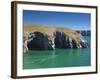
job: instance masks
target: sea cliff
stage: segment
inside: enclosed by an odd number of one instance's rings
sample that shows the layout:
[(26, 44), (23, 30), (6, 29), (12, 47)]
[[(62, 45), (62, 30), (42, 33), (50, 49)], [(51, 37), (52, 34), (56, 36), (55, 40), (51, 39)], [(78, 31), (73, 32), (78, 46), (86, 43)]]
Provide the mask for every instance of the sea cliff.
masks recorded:
[(23, 47), (24, 53), (28, 51), (29, 50), (54, 50), (56, 48), (71, 49), (84, 48), (88, 48), (89, 46), (89, 44), (85, 42), (85, 41), (82, 35), (79, 33), (73, 30), (61, 27), (50, 27), (46, 26), (32, 25), (24, 25), (24, 33), (23, 40), (24, 44), (23, 42)]

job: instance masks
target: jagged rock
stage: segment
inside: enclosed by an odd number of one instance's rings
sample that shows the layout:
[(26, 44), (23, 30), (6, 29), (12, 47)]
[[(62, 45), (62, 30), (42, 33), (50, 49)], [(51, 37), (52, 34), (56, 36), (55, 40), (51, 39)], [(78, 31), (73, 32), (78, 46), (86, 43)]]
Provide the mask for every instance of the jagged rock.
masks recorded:
[(56, 30), (55, 37), (55, 48), (62, 48), (62, 36), (61, 32), (57, 31)]
[(70, 37), (63, 32), (57, 31), (56, 30), (55, 37), (55, 48), (66, 48), (64, 49), (71, 48), (85, 48), (89, 47), (89, 44), (85, 42), (82, 42), (85, 40), (83, 40), (80, 42), (70, 38)]
[(28, 50), (27, 41), (28, 43), (28, 32), (24, 32), (23, 41), (23, 51), (25, 54)]
[(68, 44), (67, 46), (67, 37), (65, 33), (63, 31), (62, 34), (62, 38), (61, 36), (62, 42), (62, 48), (67, 48)]
[(88, 48), (89, 46), (89, 44), (85, 42), (83, 42), (81, 41), (80, 43), (83, 49), (84, 48)]
[(62, 34), (62, 48), (72, 48), (73, 47), (72, 44), (71, 40), (63, 31)]
[(68, 36), (70, 35), (67, 35), (63, 32), (58, 31), (54, 32), (54, 36), (49, 36), (46, 34), (41, 32), (35, 31), (34, 32), (28, 33), (28, 35), (25, 34), (25, 36), (23, 36), (28, 38), (25, 38), (23, 45), (24, 53), (28, 51), (29, 50), (53, 50), (55, 48), (61, 48), (65, 49), (69, 48), (67, 49), (73, 48), (77, 49), (78, 48), (87, 48), (91, 46), (82, 39), (83, 40), (79, 41), (75, 40), (70, 37)]
[(54, 50), (55, 48), (55, 41), (54, 43), (55, 37), (54, 36), (50, 36), (48, 37), (49, 43), (52, 47)]
[(72, 41), (73, 48), (78, 48), (78, 44), (77, 41), (73, 40)]

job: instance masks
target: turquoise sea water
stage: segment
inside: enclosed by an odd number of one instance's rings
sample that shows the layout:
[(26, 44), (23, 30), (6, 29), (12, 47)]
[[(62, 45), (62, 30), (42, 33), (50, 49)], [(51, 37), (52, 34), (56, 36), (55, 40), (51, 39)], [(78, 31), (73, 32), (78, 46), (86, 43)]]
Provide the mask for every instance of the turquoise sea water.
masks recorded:
[[(91, 56), (90, 52), (91, 54), (90, 50), (91, 52), (90, 48), (86, 48), (84, 49), (56, 49), (52, 51), (29, 51), (25, 54), (23, 56), (23, 69), (34, 69), (38, 68), (36, 69), (43, 68), (50, 68), (65, 67), (73, 67), (86, 66), (90, 66), (91, 64)], [(90, 38), (89, 36), (85, 37), (87, 36), (84, 37), (89, 44), (90, 42)]]

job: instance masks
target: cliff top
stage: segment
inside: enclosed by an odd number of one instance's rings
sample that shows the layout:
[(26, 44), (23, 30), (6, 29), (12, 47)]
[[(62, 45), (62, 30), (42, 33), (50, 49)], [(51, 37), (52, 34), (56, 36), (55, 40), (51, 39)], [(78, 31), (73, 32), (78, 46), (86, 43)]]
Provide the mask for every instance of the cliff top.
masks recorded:
[(71, 29), (62, 27), (57, 27), (53, 26), (55, 27), (51, 26), (53, 27), (49, 26), (51, 27), (47, 26), (33, 25), (24, 25), (24, 31), (26, 32), (37, 31), (47, 34), (49, 36), (53, 36), (53, 32), (58, 31), (63, 32), (67, 35), (73, 39), (78, 41), (82, 40), (82, 36), (75, 31)]

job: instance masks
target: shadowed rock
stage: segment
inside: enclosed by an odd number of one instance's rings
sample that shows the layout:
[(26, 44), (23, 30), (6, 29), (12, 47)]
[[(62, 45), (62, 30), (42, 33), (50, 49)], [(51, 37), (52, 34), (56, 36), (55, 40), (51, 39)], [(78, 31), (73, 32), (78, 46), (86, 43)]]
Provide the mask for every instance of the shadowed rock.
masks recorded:
[(77, 41), (73, 40), (72, 39), (73, 48), (78, 48), (78, 44)]
[(58, 31), (56, 31), (55, 36), (55, 48), (62, 48), (62, 33)]
[(72, 47), (72, 42), (70, 40), (69, 36), (67, 35), (63, 32), (62, 33), (62, 39), (61, 37), (62, 41), (62, 48), (72, 48), (73, 46)]
[(28, 46), (29, 50), (52, 50), (53, 49), (50, 43), (49, 42), (48, 38), (46, 37), (48, 36), (40, 32), (34, 32), (35, 36), (36, 37), (32, 39), (34, 40), (30, 40), (32, 41), (28, 42)]
[(82, 48), (86, 48), (90, 47), (88, 43), (84, 42), (81, 41), (80, 43), (82, 47)]

